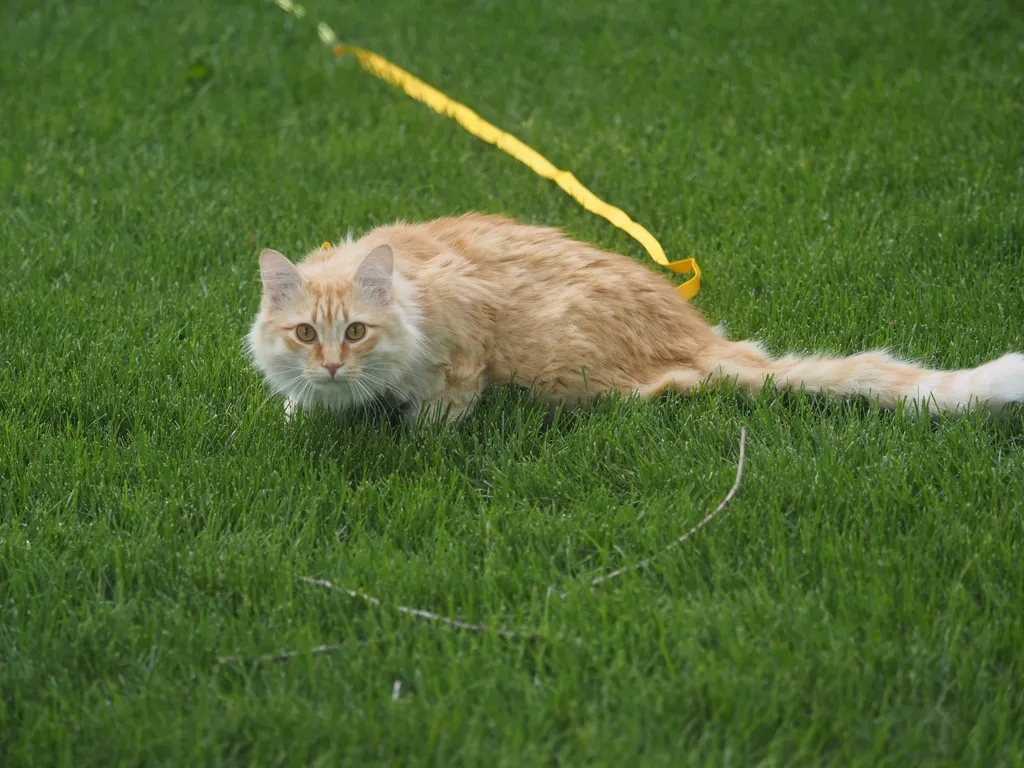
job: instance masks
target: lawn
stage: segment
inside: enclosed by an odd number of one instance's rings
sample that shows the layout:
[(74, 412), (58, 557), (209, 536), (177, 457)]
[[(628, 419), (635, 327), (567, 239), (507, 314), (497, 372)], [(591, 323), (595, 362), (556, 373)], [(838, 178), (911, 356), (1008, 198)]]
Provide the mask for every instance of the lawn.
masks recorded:
[[(752, 399), (726, 387), (652, 402), (617, 400), (553, 419), (527, 393), (497, 390), (464, 425), (409, 434), (372, 415), (304, 414), (289, 423), (247, 362), (241, 342), (259, 302), (257, 255), (264, 246), (294, 255), (382, 223), (483, 210), (562, 227), (574, 236), (646, 261), (641, 247), (516, 162), (369, 75), (319, 42), (315, 21), (393, 60), (516, 135), (653, 231), (672, 258), (697, 257), (706, 277), (695, 303), (734, 337), (760, 337), (772, 351), (856, 351), (881, 345), (941, 367), (971, 366), (1024, 346), (1024, 18), (1013, 0), (672, 2), (394, 0), (385, 4), (309, 0), (302, 21), (266, 1), (4, 1), (0, 15), (0, 565), (0, 765), (242, 765), (1024, 765), (1024, 409), (931, 422), (884, 413), (868, 404), (769, 392)], [(734, 483), (741, 426), (749, 429), (742, 485), (727, 512), (650, 567), (590, 589), (592, 577), (648, 558), (706, 515)], [(400, 604), (487, 626), (484, 632), (454, 630), (397, 610)], [(300, 581), (304, 575), (378, 596), (381, 606)], [(503, 638), (500, 627), (543, 633), (539, 638)], [(258, 658), (293, 650), (286, 663)]]

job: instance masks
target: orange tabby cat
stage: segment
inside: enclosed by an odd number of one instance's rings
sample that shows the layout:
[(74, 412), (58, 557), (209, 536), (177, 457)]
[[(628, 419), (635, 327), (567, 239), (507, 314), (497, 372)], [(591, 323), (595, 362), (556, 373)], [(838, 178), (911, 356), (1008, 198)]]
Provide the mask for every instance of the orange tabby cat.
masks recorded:
[(709, 380), (730, 379), (755, 392), (771, 379), (776, 386), (872, 397), (889, 409), (902, 400), (953, 413), (982, 402), (997, 413), (1005, 403), (1024, 400), (1024, 355), (1010, 354), (976, 368), (949, 372), (924, 369), (876, 351), (847, 357), (770, 357), (756, 342), (727, 340), (710, 327), (692, 305), (680, 300), (669, 281), (633, 260), (574, 241), (554, 229), (523, 225), (502, 217), (471, 214), (419, 224), (397, 224), (376, 229), (359, 240), (312, 253), (298, 267), (276, 251), (263, 250), (260, 261), (264, 300), (248, 338), (254, 361), (277, 393), (285, 394), (287, 410), (317, 404), (337, 409), (385, 401), (404, 406), (410, 420), (426, 409), (446, 419), (466, 413), (487, 385), (514, 382), (571, 406), (606, 391), (651, 396), (670, 388), (685, 391)]

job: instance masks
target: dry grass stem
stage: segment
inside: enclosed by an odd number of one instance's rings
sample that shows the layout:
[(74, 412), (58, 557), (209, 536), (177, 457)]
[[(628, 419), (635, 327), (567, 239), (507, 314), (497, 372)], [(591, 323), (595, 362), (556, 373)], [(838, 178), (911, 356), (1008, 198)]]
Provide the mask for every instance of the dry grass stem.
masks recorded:
[[(448, 618), (425, 610), (396, 604), (395, 608), (398, 612), (443, 625), (452, 629), (482, 633), (487, 632), (490, 628), (482, 624), (473, 624), (457, 619)], [(350, 597), (363, 600), (377, 607), (384, 607), (384, 603), (376, 597), (363, 592), (338, 586), (329, 581), (305, 576), (301, 576), (300, 580), (308, 584), (343, 593)], [(521, 638), (530, 639), (544, 637), (542, 633), (532, 631), (514, 630), (495, 628), (494, 631), (500, 636), (511, 639)]]
[(736, 475), (734, 483), (726, 495), (717, 507), (697, 524), (686, 532), (676, 540), (654, 555), (638, 563), (624, 567), (593, 579), (590, 583), (590, 587), (596, 587), (603, 583), (616, 578), (628, 572), (644, 568), (656, 559), (672, 549), (681, 545), (705, 526), (728, 507), (740, 486), (745, 458), (745, 444), (747, 432), (745, 425), (741, 430), (739, 448), (739, 455)]

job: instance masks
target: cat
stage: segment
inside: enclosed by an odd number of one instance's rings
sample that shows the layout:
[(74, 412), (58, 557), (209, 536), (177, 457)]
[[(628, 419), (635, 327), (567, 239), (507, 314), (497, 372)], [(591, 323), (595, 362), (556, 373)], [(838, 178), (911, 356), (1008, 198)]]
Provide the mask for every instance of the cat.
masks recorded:
[(754, 341), (731, 341), (705, 321), (693, 305), (680, 299), (670, 281), (634, 260), (574, 241), (556, 229), (522, 224), (500, 216), (472, 213), (419, 224), (398, 223), (376, 229), (361, 238), (313, 252), (298, 266), (273, 249), (261, 252), (262, 305), (247, 338), (253, 361), (275, 392), (285, 395), (286, 413), (315, 404), (337, 410), (385, 402), (400, 407), (411, 423), (426, 413), (441, 421), (458, 419), (470, 410), (488, 385), (512, 383), (529, 387), (552, 401), (574, 407), (604, 392), (651, 397), (668, 390), (688, 391), (707, 383), (729, 378), (753, 393), (766, 385), (872, 398), (889, 410), (906, 401), (905, 411), (960, 412), (981, 403), (997, 414), (1007, 403), (1024, 401), (1024, 355), (1011, 353), (975, 368), (956, 371), (928, 370), (876, 350), (847, 357), (797, 356), (774, 358)]

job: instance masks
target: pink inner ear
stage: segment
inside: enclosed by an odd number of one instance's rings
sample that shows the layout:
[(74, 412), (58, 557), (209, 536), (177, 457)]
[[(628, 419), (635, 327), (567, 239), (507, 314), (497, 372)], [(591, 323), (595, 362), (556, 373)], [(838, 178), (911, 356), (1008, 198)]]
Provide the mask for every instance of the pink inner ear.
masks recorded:
[(388, 303), (392, 297), (392, 292), (394, 257), (392, 248), (388, 245), (381, 245), (371, 251), (364, 259), (355, 273), (355, 282), (361, 292), (368, 297), (382, 304)]
[(265, 301), (271, 306), (280, 307), (292, 299), (302, 287), (303, 279), (297, 268), (284, 256), (278, 252), (271, 249), (264, 249), (260, 257), (260, 269)]

